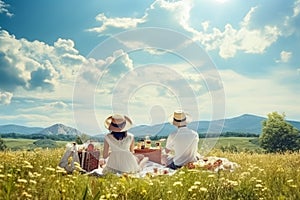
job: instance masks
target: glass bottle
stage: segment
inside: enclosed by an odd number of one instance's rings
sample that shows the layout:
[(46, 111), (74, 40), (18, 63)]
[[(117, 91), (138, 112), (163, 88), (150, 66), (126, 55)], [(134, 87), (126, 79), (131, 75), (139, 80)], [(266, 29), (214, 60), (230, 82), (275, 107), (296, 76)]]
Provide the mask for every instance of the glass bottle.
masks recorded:
[(150, 149), (151, 147), (151, 140), (149, 136), (146, 136), (145, 139), (145, 148)]

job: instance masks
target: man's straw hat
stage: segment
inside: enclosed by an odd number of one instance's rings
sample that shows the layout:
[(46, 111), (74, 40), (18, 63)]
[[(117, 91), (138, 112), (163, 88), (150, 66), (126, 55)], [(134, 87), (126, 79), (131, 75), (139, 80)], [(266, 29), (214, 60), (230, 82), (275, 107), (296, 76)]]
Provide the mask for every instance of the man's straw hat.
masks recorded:
[(188, 124), (191, 120), (191, 116), (183, 111), (181, 110), (176, 110), (171, 116), (170, 114), (169, 121), (170, 123), (176, 126), (183, 126)]

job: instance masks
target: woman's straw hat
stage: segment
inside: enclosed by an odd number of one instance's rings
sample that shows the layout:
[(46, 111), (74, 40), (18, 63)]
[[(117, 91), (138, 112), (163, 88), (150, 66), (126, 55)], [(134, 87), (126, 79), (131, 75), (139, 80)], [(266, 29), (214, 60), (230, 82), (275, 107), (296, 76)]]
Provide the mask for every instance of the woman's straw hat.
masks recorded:
[(183, 126), (188, 124), (191, 120), (191, 116), (183, 111), (181, 110), (177, 110), (175, 111), (174, 112), (174, 113), (170, 115), (169, 120), (170, 123), (176, 126)]
[(132, 120), (127, 116), (119, 114), (113, 114), (106, 118), (104, 124), (107, 129), (111, 131), (118, 132), (127, 131), (132, 125)]

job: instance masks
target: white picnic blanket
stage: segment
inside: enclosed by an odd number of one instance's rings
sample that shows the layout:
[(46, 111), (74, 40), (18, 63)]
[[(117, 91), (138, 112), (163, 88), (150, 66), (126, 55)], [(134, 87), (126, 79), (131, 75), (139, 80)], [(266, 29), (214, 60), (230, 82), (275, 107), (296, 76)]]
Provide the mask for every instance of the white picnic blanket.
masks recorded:
[[(230, 161), (226, 158), (210, 156), (211, 157), (205, 157), (201, 158), (197, 161), (189, 164), (188, 163), (187, 168), (192, 169), (206, 170), (210, 172), (217, 172), (220, 170), (232, 172), (237, 168), (240, 166), (237, 163)], [(151, 161), (147, 161), (143, 168), (140, 172), (133, 174), (130, 175), (134, 177), (140, 178), (144, 177), (148, 175), (152, 176), (163, 175), (168, 175), (170, 176), (176, 173), (179, 170), (174, 170), (166, 167), (166, 166)], [(90, 175), (103, 176), (103, 168), (98, 168), (86, 174)], [(120, 176), (123, 174), (116, 174)]]
[[(141, 171), (134, 174), (129, 174), (134, 177), (140, 178), (144, 177), (148, 175), (154, 176), (159, 175), (172, 175), (177, 171), (166, 167), (166, 166), (150, 161), (147, 161)], [(99, 166), (99, 168), (87, 173), (87, 175), (103, 176), (103, 168), (100, 168)], [(123, 175), (121, 174), (116, 174), (119, 175)]]

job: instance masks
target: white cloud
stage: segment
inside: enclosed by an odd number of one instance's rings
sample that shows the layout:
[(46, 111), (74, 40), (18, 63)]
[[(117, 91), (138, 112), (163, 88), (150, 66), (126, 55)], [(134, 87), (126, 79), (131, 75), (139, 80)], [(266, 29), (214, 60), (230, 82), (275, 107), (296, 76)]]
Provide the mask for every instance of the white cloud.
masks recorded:
[(294, 2), (294, 7), (293, 11), (294, 13), (293, 12), (293, 17), (297, 17), (300, 13), (300, 0), (298, 0)]
[(256, 11), (257, 7), (252, 7), (248, 13), (246, 15), (241, 23), (241, 24), (243, 27), (247, 27), (251, 22), (251, 19), (254, 12), (255, 14), (255, 9)]
[(213, 28), (211, 33), (198, 31), (191, 28), (185, 30), (192, 31), (195, 40), (200, 42), (204, 45), (207, 50), (219, 49), (219, 55), (223, 58), (230, 58), (235, 56), (238, 51), (242, 51), (247, 53), (256, 54), (260, 54), (264, 53), (267, 48), (275, 42), (281, 34), (281, 31), (275, 26), (270, 26), (266, 25), (260, 29), (253, 29), (248, 26), (251, 20), (251, 15), (255, 12), (256, 8), (251, 8), (244, 18), (240, 25), (240, 29), (236, 29), (230, 24), (226, 24), (223, 31), (217, 28)]
[(97, 27), (88, 29), (88, 31), (96, 32), (100, 33), (107, 30), (109, 28), (114, 27), (112, 28), (128, 29), (137, 27), (137, 25), (143, 23), (145, 20), (142, 18), (125, 18), (127, 17), (122, 18), (116, 17), (118, 18), (110, 18), (106, 17), (102, 12), (101, 14), (97, 15), (96, 20), (102, 24), (100, 27)]
[(78, 54), (78, 50), (74, 49), (74, 42), (71, 40), (65, 40), (60, 38), (51, 46), (39, 41), (34, 41), (32, 42), (25, 39), (16, 39), (14, 35), (10, 35), (6, 30), (0, 30), (0, 62), (2, 66), (0, 76), (0, 87), (8, 91), (13, 91), (19, 87), (29, 90), (39, 89), (54, 90), (62, 82), (73, 81), (75, 73), (80, 68), (85, 59), (84, 57)]
[(187, 23), (188, 25), (190, 15), (190, 11), (192, 7), (192, 1), (187, 0), (177, 1), (171, 2), (163, 0), (156, 0), (151, 4), (149, 8), (145, 10), (145, 12), (143, 16), (139, 18), (123, 17), (122, 18), (118, 17), (108, 17), (103, 13), (98, 14), (96, 17), (96, 21), (100, 22), (101, 26), (88, 29), (88, 31), (100, 33), (105, 34), (111, 34), (117, 29), (130, 29), (144, 26), (145, 27), (153, 26), (160, 27), (165, 27), (163, 28), (178, 26), (188, 27)]
[(9, 92), (0, 92), (0, 104), (2, 104), (7, 105), (11, 103), (11, 100), (13, 96), (13, 94)]
[(121, 61), (124, 65), (126, 67), (130, 70), (134, 69), (133, 68), (133, 63), (132, 59), (129, 58), (128, 54), (124, 52), (124, 51), (120, 49), (120, 50), (115, 51), (113, 54), (114, 59), (119, 58), (117, 59), (121, 59)]
[[(209, 21), (205, 21), (201, 23), (204, 32), (196, 30), (195, 28), (190, 25), (191, 10), (194, 2), (190, 1), (176, 1), (172, 2), (163, 0), (155, 0), (145, 12), (144, 16), (138, 19), (134, 18), (109, 18), (104, 16), (104, 14), (100, 14), (98, 17), (103, 23), (101, 27), (92, 29), (91, 30), (98, 32), (102, 32), (107, 31), (108, 26), (116, 28), (133, 28), (145, 26), (154, 26), (167, 28), (169, 27), (175, 30), (180, 30), (192, 34), (195, 41), (199, 41), (207, 50), (212, 50), (219, 49), (219, 55), (223, 58), (230, 58), (235, 56), (238, 51), (254, 54), (261, 54), (277, 40), (277, 38), (283, 34), (277, 26), (266, 25), (259, 28), (251, 28), (252, 16), (256, 11), (258, 7), (252, 7), (248, 12), (240, 23), (240, 28), (235, 28), (230, 24), (225, 25), (224, 30), (214, 27), (211, 28), (213, 32), (208, 32)], [(164, 19), (164, 20), (157, 19), (157, 15)]]
[(2, 13), (8, 16), (8, 17), (12, 17), (14, 15), (7, 9), (11, 6), (8, 4), (7, 4), (2, 0), (0, 0), (0, 14), (2, 14)]
[(290, 60), (292, 56), (292, 52), (284, 51), (283, 50), (280, 54), (280, 60), (275, 61), (278, 62), (286, 63), (290, 61), (288, 60)]

